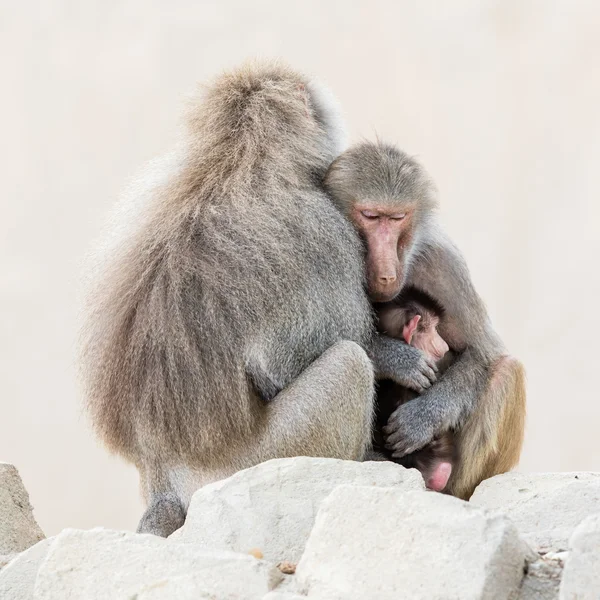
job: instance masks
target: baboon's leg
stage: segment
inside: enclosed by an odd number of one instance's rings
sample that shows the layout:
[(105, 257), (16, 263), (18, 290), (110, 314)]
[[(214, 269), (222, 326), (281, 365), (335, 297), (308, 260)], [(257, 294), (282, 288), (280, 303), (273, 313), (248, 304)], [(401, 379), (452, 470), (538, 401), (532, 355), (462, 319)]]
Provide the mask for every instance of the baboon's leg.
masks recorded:
[(374, 379), (372, 365), (364, 350), (354, 342), (344, 341), (334, 345), (315, 361), (289, 386), (277, 395), (265, 408), (265, 425), (252, 455), (254, 463), (277, 457), (296, 456), (316, 456), (355, 460), (362, 460), (370, 447), (374, 408)]
[(146, 491), (148, 506), (137, 531), (166, 536), (182, 525), (193, 493), (203, 485), (226, 477), (240, 470), (274, 458), (301, 456), (328, 457), (361, 461), (370, 447), (374, 405), (374, 379), (372, 365), (364, 350), (354, 342), (342, 341), (333, 346), (317, 359), (292, 383), (265, 406), (261, 425), (254, 438), (231, 445), (240, 450), (228, 456), (228, 465), (219, 464), (212, 469), (182, 466), (170, 469), (161, 466), (161, 476), (149, 474), (156, 471), (148, 470), (142, 477), (142, 486)]
[(447, 488), (449, 493), (467, 500), (481, 481), (495, 475), (507, 472), (517, 464), (521, 451), (524, 433), (526, 406), (525, 376), (523, 367), (519, 361), (510, 356), (503, 356), (491, 368), (491, 375), (484, 396), (478, 404), (477, 408), (462, 429), (458, 431), (456, 439), (457, 445), (458, 465), (454, 468)]
[(152, 495), (150, 503), (140, 521), (137, 529), (137, 533), (148, 533), (163, 537), (168, 536), (183, 525), (185, 521), (186, 512), (180, 498), (173, 492), (159, 492)]

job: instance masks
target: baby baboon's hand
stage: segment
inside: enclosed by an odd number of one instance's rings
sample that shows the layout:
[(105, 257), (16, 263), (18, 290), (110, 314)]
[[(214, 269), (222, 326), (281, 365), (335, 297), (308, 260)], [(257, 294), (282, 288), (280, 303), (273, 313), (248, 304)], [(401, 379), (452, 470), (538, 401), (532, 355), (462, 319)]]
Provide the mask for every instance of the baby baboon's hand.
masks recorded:
[(394, 458), (399, 458), (421, 449), (432, 441), (435, 436), (435, 428), (420, 398), (416, 398), (398, 407), (390, 416), (387, 425), (383, 429), (386, 448), (391, 451)]

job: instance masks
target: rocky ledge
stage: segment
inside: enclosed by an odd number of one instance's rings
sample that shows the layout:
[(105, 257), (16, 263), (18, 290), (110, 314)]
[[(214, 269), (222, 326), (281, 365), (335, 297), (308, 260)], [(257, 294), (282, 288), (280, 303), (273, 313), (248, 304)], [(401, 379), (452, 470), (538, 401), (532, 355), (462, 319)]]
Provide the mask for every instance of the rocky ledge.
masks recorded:
[(365, 463), (301, 457), (269, 461), (198, 490), (192, 501), (185, 526), (167, 539), (99, 528), (87, 531), (68, 529), (47, 540), (34, 519), (27, 494), (14, 466), (0, 463), (0, 599), (5, 600), (255, 600), (295, 600), (478, 599), (600, 599), (600, 473), (503, 474), (479, 485), (470, 502), (426, 491), (420, 473), (390, 463), (372, 462)]

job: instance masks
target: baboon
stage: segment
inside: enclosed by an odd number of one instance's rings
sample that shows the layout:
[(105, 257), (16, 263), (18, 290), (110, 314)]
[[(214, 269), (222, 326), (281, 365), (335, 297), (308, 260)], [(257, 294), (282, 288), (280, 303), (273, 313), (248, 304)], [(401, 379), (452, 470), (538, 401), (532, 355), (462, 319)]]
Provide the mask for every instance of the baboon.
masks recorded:
[[(399, 295), (390, 302), (375, 306), (377, 317), (377, 327), (379, 332), (393, 338), (400, 339), (420, 350), (435, 361), (438, 368), (438, 374), (443, 374), (456, 357), (436, 329), (445, 310), (435, 300), (420, 290), (410, 286), (403, 288)], [(373, 450), (383, 455), (407, 468), (416, 468), (421, 472), (428, 488), (437, 491), (443, 491), (446, 486), (457, 456), (453, 433), (448, 431), (435, 438), (421, 449), (400, 458), (393, 458), (390, 451), (386, 449), (383, 431), (391, 414), (402, 404), (417, 397), (417, 393), (390, 380), (384, 380), (379, 383), (376, 396), (376, 422), (373, 437)]]
[(437, 194), (430, 176), (415, 160), (391, 145), (365, 142), (350, 148), (333, 162), (325, 176), (325, 187), (340, 210), (354, 225), (364, 242), (369, 295), (374, 302), (389, 302), (406, 286), (414, 286), (436, 300), (444, 309), (438, 332), (458, 358), (433, 386), (430, 373), (417, 387), (397, 377), (398, 366), (420, 350), (385, 335), (376, 336), (373, 345), (373, 362), (378, 377), (388, 379), (421, 393), (419, 397), (401, 405), (392, 413), (384, 430), (386, 445), (396, 459), (422, 448), (449, 430), (454, 430), (458, 458), (447, 487), (448, 492), (466, 499), (483, 479), (510, 470), (518, 460), (522, 446), (525, 412), (525, 387), (523, 366), (508, 354), (491, 325), (484, 304), (475, 290), (462, 255), (440, 228), (436, 220)]
[[(280, 64), (251, 64), (217, 78), (190, 107), (181, 148), (162, 163), (152, 165), (116, 215), (111, 237), (100, 249), (93, 273), (82, 337), (81, 366), (87, 405), (97, 432), (108, 447), (136, 465), (140, 473), (142, 492), (148, 506), (137, 530), (166, 536), (183, 524), (192, 493), (202, 485), (271, 458), (305, 455), (361, 460), (369, 446), (373, 413), (373, 370), (365, 349), (371, 350), (374, 329), (372, 308), (364, 287), (363, 255), (359, 236), (326, 196), (321, 183), (329, 164), (340, 153), (343, 130), (332, 100), (312, 81)], [(419, 354), (398, 367), (396, 376), (417, 387), (434, 376), (426, 360)]]

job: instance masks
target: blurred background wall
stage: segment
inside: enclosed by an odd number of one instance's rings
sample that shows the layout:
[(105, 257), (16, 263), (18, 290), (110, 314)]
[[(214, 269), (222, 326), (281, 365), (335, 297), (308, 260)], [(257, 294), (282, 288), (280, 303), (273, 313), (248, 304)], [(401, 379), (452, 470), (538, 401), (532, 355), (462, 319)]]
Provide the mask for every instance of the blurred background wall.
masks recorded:
[(275, 0), (175, 0), (31, 1), (0, 3), (0, 459), (18, 465), (41, 524), (49, 535), (66, 526), (134, 528), (141, 513), (136, 471), (98, 446), (83, 415), (75, 378), (77, 299), (82, 261), (124, 184), (144, 162), (171, 147), (184, 101), (197, 82), (252, 56), (280, 57), (327, 82), (344, 107), (352, 140), (382, 136), (421, 158), (440, 185), (443, 222), (467, 257), (475, 282), (507, 347), (525, 362), (528, 372), (529, 416), (521, 470), (600, 470), (598, 366), (600, 283), (600, 177), (600, 5), (593, 1), (498, 0), (410, 1), (387, 0), (282, 2)]

